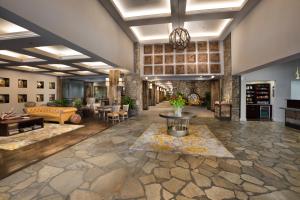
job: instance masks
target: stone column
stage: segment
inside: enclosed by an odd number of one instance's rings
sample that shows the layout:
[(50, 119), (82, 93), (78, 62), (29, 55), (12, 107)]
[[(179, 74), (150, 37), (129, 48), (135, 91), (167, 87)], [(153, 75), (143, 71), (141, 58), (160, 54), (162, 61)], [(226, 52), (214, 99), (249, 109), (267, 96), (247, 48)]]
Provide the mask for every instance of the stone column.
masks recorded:
[(109, 100), (110, 105), (112, 105), (114, 103), (120, 104), (121, 102), (121, 91), (119, 87), (118, 89), (118, 82), (121, 74), (120, 70), (110, 70), (109, 75), (109, 81), (110, 83), (108, 88), (107, 89), (107, 96)]
[(57, 94), (56, 99), (62, 99), (63, 97), (63, 86), (62, 79), (60, 76), (58, 79), (57, 77), (57, 81), (56, 90)]
[(142, 97), (143, 101), (143, 110), (148, 110), (149, 108), (149, 101), (148, 103), (149, 98), (149, 94), (148, 81), (143, 81), (143, 85), (142, 83), (143, 87), (142, 91), (143, 93)]
[(236, 75), (232, 77), (232, 120), (235, 121), (240, 121), (240, 112), (241, 88), (241, 77), (237, 75)]
[(231, 49), (231, 34), (229, 34), (225, 39), (223, 42), (224, 46), (224, 75), (222, 81), (222, 100), (227, 101), (231, 101), (232, 99), (232, 68)]

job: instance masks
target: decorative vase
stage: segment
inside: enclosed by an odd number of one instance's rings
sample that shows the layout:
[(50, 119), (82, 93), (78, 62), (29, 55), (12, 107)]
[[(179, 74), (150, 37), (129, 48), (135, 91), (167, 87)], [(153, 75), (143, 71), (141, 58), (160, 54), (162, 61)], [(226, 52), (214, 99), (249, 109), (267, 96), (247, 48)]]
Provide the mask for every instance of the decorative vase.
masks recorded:
[(174, 113), (175, 111), (175, 116), (181, 117), (182, 113), (182, 108), (180, 107), (175, 107)]

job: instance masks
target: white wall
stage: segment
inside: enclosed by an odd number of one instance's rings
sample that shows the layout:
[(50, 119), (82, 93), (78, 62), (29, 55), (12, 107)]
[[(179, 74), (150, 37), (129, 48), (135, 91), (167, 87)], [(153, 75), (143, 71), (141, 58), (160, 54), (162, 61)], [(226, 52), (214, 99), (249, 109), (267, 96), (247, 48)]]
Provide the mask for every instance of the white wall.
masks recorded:
[[(273, 121), (284, 122), (284, 110), (280, 109), (280, 107), (286, 107), (286, 99), (291, 98), (291, 81), (295, 79), (295, 73), (298, 65), (300, 67), (300, 59), (298, 60), (282, 64), (271, 66), (263, 69), (248, 73), (242, 75), (241, 78), (242, 79), (241, 86), (241, 121), (246, 121), (246, 83), (256, 81), (275, 81), (275, 97), (271, 99), (271, 103), (273, 108)], [(300, 94), (300, 87), (299, 92)]]
[[(27, 101), (31, 101), (36, 102), (36, 94), (44, 94), (44, 102), (37, 102), (38, 105), (42, 104), (46, 104), (49, 100), (49, 94), (55, 94), (55, 97), (57, 97), (57, 77), (37, 74), (21, 72), (1, 69), (0, 72), (0, 77), (6, 78), (10, 78), (10, 87), (0, 87), (0, 94), (9, 94), (10, 98), (10, 102), (7, 104), (0, 104), (0, 112), (5, 112), (9, 111), (13, 106), (15, 112), (22, 113), (24, 107), (24, 103), (18, 103), (18, 94), (27, 94)], [(18, 79), (23, 79), (27, 80), (27, 88), (18, 88)], [(37, 89), (37, 81), (44, 81), (44, 89)], [(56, 89), (49, 89), (49, 82), (55, 82)]]
[(240, 73), (254, 68), (295, 54), (300, 53), (300, 27), (299, 23), (300, 15), (300, 0), (262, 0), (241, 22), (232, 32), (232, 60), (233, 74)]
[(0, 6), (1, 6), (43, 28), (69, 41), (82, 47), (89, 51), (122, 67), (129, 69), (133, 69), (133, 43), (127, 36), (119, 26), (97, 0), (17, 0), (0, 0)]

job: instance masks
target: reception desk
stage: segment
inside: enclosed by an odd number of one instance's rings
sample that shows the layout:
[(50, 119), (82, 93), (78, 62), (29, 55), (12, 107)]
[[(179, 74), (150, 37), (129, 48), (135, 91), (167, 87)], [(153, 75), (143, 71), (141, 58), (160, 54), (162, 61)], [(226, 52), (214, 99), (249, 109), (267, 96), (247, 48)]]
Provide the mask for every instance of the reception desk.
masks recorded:
[(287, 100), (287, 107), (283, 109), (285, 109), (285, 125), (289, 127), (295, 128), (300, 130), (300, 100)]

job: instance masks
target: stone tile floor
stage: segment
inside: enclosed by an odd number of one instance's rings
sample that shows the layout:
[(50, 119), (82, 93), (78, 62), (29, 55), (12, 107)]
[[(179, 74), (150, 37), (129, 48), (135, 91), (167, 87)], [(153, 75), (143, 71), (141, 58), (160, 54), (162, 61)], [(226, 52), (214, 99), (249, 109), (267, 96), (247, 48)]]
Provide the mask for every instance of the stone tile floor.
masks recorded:
[[(129, 151), (129, 148), (151, 123), (161, 121), (157, 114), (161, 111), (170, 109), (165, 102), (143, 113), (139, 117), (133, 118), (110, 128), (80, 143), (28, 167), (0, 181), (0, 199), (18, 199), (22, 200), (33, 199), (49, 200), (70, 199), (74, 200), (123, 199), (147, 199), (151, 200), (162, 199), (188, 200), (193, 199), (210, 199), (217, 200), (221, 199), (286, 200), (300, 200), (300, 132), (292, 129), (286, 128), (283, 124), (271, 122), (221, 122), (211, 118), (194, 118), (191, 123), (200, 124), (206, 124), (216, 136), (235, 157), (235, 159), (168, 154), (138, 151)], [(198, 111), (194, 108), (189, 110)]]

